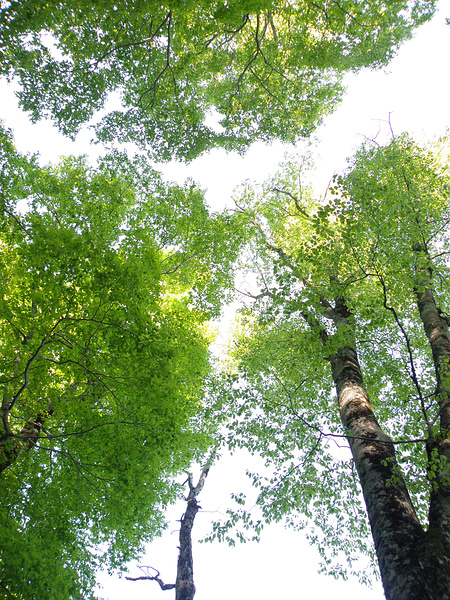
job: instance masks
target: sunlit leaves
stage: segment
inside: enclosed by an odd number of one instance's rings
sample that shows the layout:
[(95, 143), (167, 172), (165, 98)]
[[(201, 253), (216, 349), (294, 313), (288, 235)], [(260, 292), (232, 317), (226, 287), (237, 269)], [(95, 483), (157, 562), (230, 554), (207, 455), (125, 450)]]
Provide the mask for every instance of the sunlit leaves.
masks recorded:
[[(442, 315), (448, 314), (448, 186), (448, 139), (423, 149), (404, 135), (384, 147), (366, 144), (356, 155), (345, 174), (336, 179), (327, 197), (318, 202), (300, 181), (300, 170), (295, 164), (284, 165), (279, 174), (260, 188), (244, 187), (237, 203), (252, 232), (246, 267), (255, 269), (258, 288), (253, 290), (237, 324), (229, 362), (236, 381), (228, 395), (232, 413), (230, 446), (246, 448), (264, 459), (264, 467), (249, 475), (258, 494), (256, 503), (265, 521), (284, 519), (289, 525), (306, 527), (313, 542), (319, 547), (327, 571), (338, 574), (359, 570), (357, 553), (368, 553), (373, 564), (373, 552), (357, 477), (344, 450), (345, 438), (355, 433), (341, 430), (328, 360), (338, 349), (356, 346), (365, 383), (378, 422), (395, 442), (398, 464), (394, 477), (404, 477), (420, 520), (427, 524), (429, 482), (447, 471), (442, 457), (427, 458), (424, 439), (436, 436), (439, 413), (434, 362), (417, 304), (417, 291), (430, 284), (423, 273), (432, 277), (433, 293)], [(251, 504), (230, 513), (230, 521), (216, 525), (216, 534), (229, 536)], [(258, 517), (246, 516), (248, 529)]]
[[(34, 120), (49, 115), (65, 134), (73, 136), (105, 103), (111, 91), (120, 94), (122, 107), (108, 112), (97, 126), (97, 133), (105, 141), (119, 140), (137, 142), (155, 157), (166, 160), (176, 157), (189, 160), (216, 145), (243, 151), (255, 139), (268, 141), (277, 138), (290, 142), (310, 134), (326, 113), (333, 109), (342, 94), (341, 77), (345, 71), (386, 64), (392, 57), (400, 43), (411, 36), (413, 29), (428, 19), (434, 11), (434, 0), (410, 3), (403, 0), (370, 2), (350, 0), (335, 2), (299, 2), (257, 0), (250, 2), (175, 2), (157, 3), (151, 0), (137, 4), (129, 0), (117, 3), (77, 0), (69, 3), (10, 2), (0, 12), (0, 53), (2, 73), (19, 78), (22, 88), (19, 92), (20, 102)], [(211, 125), (207, 118), (211, 113), (220, 121)]]
[[(168, 185), (141, 159), (114, 152), (100, 160), (97, 167), (90, 167), (84, 158), (65, 158), (59, 165), (40, 168), (33, 159), (17, 155), (8, 132), (2, 130), (2, 216), (0, 232), (0, 275), (3, 281), (0, 302), (0, 381), (2, 385), (2, 423), (0, 431), (0, 461), (2, 482), (0, 579), (11, 595), (24, 598), (91, 597), (95, 570), (101, 566), (116, 570), (138, 554), (143, 544), (164, 528), (163, 510), (179, 493), (173, 478), (208, 447), (212, 428), (203, 416), (204, 381), (209, 371), (208, 350), (211, 338), (207, 320), (218, 313), (233, 281), (232, 265), (241, 244), (240, 226), (232, 215), (209, 215), (202, 192), (192, 184), (181, 187)], [(40, 551), (40, 568), (36, 568), (36, 551)], [(26, 212), (17, 205), (26, 202)]]

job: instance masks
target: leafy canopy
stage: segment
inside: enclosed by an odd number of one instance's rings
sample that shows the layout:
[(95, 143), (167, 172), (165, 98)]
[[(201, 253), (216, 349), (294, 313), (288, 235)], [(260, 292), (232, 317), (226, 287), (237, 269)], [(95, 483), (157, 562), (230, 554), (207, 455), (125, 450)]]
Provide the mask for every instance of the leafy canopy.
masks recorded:
[[(298, 167), (292, 163), (261, 188), (243, 187), (238, 203), (244, 220), (248, 222), (250, 237), (247, 267), (258, 274), (259, 290), (241, 313), (230, 355), (230, 373), (225, 380), (224, 393), (231, 417), (229, 447), (244, 447), (264, 458), (266, 470), (248, 473), (257, 493), (258, 512), (249, 513), (244, 496), (236, 495), (238, 510), (230, 511), (227, 523), (216, 523), (213, 536), (234, 541), (234, 527), (239, 538), (245, 536), (242, 526), (259, 534), (263, 522), (284, 520), (295, 528), (304, 527), (324, 558), (323, 568), (339, 576), (356, 570), (364, 581), (368, 573), (361, 564), (361, 553), (369, 555), (375, 565), (368, 524), (353, 463), (345, 447), (345, 437), (353, 434), (342, 429), (335, 399), (329, 359), (340, 347), (356, 346), (366, 386), (378, 422), (395, 443), (399, 465), (421, 522), (428, 523), (428, 499), (437, 467), (425, 452), (425, 440), (437, 440), (448, 432), (440, 430), (435, 367), (417, 305), (417, 294), (423, 287), (423, 271), (432, 273), (432, 290), (442, 315), (450, 314), (448, 298), (449, 264), (449, 140), (423, 149), (405, 135), (384, 146), (365, 145), (352, 160), (346, 173), (336, 179), (326, 200), (316, 200), (312, 192), (300, 184)], [(350, 316), (340, 327), (332, 317), (336, 302), (344, 302)]]
[(112, 2), (92, 0), (74, 0), (69, 3), (11, 0), (0, 9), (0, 73), (19, 79), (21, 88), (18, 94), (22, 106), (35, 119), (50, 116), (64, 134), (72, 136), (101, 109), (112, 92), (120, 94), (121, 109), (109, 111), (95, 127), (102, 141), (132, 141), (147, 149), (154, 158), (165, 160), (176, 158), (188, 160), (215, 146), (243, 151), (252, 141), (279, 139), (292, 142), (311, 133), (323, 116), (333, 109), (342, 94), (341, 80), (343, 72), (386, 65), (400, 44), (411, 36), (414, 29), (433, 15), (435, 0), (317, 1), (258, 0), (158, 2), (153, 0)]
[(212, 424), (201, 419), (205, 378), (209, 372), (208, 349), (211, 337), (207, 319), (218, 312), (232, 278), (231, 265), (240, 246), (239, 227), (229, 215), (209, 215), (201, 192), (191, 183), (183, 187), (166, 184), (144, 161), (115, 152), (101, 159), (97, 167), (90, 167), (84, 158), (65, 158), (59, 165), (40, 168), (35, 158), (17, 154), (8, 130), (0, 130), (2, 216), (0, 224), (0, 274), (3, 282), (0, 300), (0, 379), (2, 390), (0, 433), (0, 473), (2, 490), (0, 552), (0, 582), (6, 597), (40, 599), (92, 597), (95, 572), (101, 566), (116, 569), (138, 554), (144, 544), (164, 528), (163, 510), (178, 494), (173, 477), (209, 446)]

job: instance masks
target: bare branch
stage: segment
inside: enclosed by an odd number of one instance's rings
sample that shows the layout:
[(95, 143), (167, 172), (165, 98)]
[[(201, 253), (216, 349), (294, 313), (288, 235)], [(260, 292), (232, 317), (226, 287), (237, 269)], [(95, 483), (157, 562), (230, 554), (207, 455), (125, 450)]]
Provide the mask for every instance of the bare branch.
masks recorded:
[(133, 581), (144, 580), (153, 580), (157, 582), (162, 590), (164, 591), (168, 590), (175, 589), (176, 584), (165, 584), (160, 578), (160, 572), (154, 568), (150, 566), (140, 566), (139, 568), (145, 573), (144, 569), (148, 570), (152, 570), (156, 572), (156, 575), (152, 576), (148, 575), (148, 574), (144, 576), (136, 577), (135, 578), (126, 576), (125, 579)]

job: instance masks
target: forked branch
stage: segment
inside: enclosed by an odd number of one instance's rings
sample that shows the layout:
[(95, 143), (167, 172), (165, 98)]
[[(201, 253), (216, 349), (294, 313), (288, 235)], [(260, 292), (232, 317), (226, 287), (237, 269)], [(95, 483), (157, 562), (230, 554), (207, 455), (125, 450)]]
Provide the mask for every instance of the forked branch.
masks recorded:
[[(181, 524), (179, 538), (179, 554), (177, 566), (177, 578), (175, 584), (165, 584), (159, 577), (160, 573), (153, 567), (139, 567), (145, 574), (144, 576), (134, 577), (126, 577), (126, 579), (131, 581), (146, 580), (153, 580), (157, 582), (162, 590), (176, 589), (176, 600), (193, 600), (195, 593), (195, 588), (193, 576), (192, 537), (191, 535), (195, 517), (200, 507), (197, 501), (197, 497), (202, 490), (212, 462), (215, 452), (211, 457), (203, 468), (202, 472), (196, 485), (194, 485), (191, 473), (188, 476), (187, 482), (189, 487), (189, 492), (186, 499), (187, 503), (187, 509), (180, 521)], [(151, 575), (149, 570), (154, 571), (156, 575)]]

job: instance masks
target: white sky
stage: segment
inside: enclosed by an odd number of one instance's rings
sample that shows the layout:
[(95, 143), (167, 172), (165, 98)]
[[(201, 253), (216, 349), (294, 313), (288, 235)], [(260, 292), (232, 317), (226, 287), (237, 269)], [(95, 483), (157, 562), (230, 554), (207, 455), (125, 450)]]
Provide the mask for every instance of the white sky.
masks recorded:
[[(324, 122), (317, 135), (320, 142), (317, 149), (318, 187), (325, 188), (333, 173), (344, 168), (346, 160), (366, 136), (372, 138), (378, 134), (383, 140), (389, 131), (386, 121), (390, 118), (395, 133), (407, 131), (420, 139), (443, 134), (450, 125), (449, 103), (450, 83), (450, 27), (445, 25), (445, 17), (450, 16), (450, 0), (441, 0), (438, 4), (440, 9), (433, 21), (420, 29), (413, 40), (405, 44), (389, 67), (381, 72), (365, 72), (347, 79), (348, 93), (338, 110)], [(380, 600), (384, 597), (379, 583), (372, 592), (354, 581), (342, 582), (317, 574), (318, 555), (315, 549), (308, 546), (301, 532), (285, 531), (281, 526), (270, 526), (263, 534), (261, 543), (232, 548), (218, 544), (194, 545), (196, 600), (240, 600), (257, 597), (262, 600), (311, 596), (321, 599), (332, 595), (334, 600)], [(257, 143), (243, 158), (216, 150), (188, 165), (165, 165), (164, 172), (172, 179), (182, 179), (189, 175), (206, 188), (208, 201), (216, 208), (231, 204), (230, 199), (233, 188), (245, 179), (261, 181), (274, 172), (284, 153), (280, 143), (267, 147)], [(3, 83), (0, 87), (0, 115), (15, 132), (17, 148), (22, 151), (40, 152), (44, 162), (57, 162), (59, 155), (74, 153), (98, 153), (98, 147), (88, 148), (89, 133), (83, 133), (75, 144), (62, 137), (46, 123), (31, 125), (17, 107), (11, 90)], [(203, 511), (198, 514), (194, 531), (194, 539), (209, 532), (210, 520), (226, 509), (230, 492), (238, 490), (247, 461), (243, 454), (233, 459), (223, 459), (210, 473), (200, 498)], [(157, 567), (165, 583), (174, 583), (175, 577), (178, 539), (177, 522), (185, 508), (183, 502), (171, 512), (171, 523), (168, 533), (150, 546), (140, 564)], [(105, 576), (101, 578), (104, 588), (100, 595), (106, 600), (174, 598), (174, 591), (162, 592), (155, 582), (130, 582)], [(135, 576), (140, 574), (135, 565), (129, 572)]]

